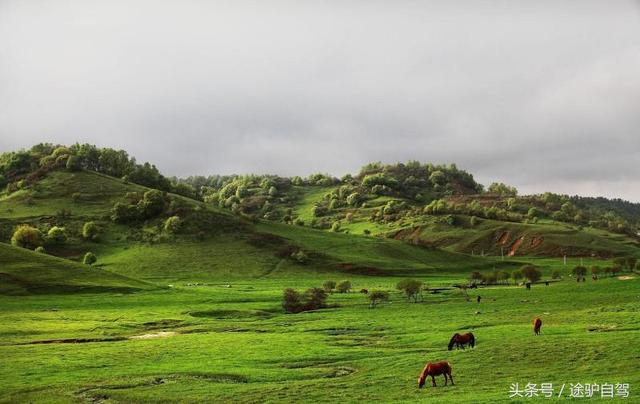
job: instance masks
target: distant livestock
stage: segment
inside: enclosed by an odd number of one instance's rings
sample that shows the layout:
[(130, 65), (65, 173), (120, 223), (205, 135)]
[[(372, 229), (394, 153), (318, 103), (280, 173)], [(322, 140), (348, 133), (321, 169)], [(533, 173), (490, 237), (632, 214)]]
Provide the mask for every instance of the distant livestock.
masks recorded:
[(463, 334), (455, 333), (450, 340), (448, 346), (448, 350), (451, 351), (455, 345), (459, 349), (464, 349), (465, 345), (467, 345), (473, 348), (475, 345), (475, 338), (473, 333), (467, 333)]
[(365, 294), (365, 295), (369, 293), (368, 290), (369, 289), (364, 289), (364, 288), (360, 290), (360, 293)]
[(534, 321), (534, 333), (535, 335), (539, 335), (541, 330), (542, 325), (542, 321), (540, 318), (536, 318)]
[(447, 376), (451, 381), (452, 385), (454, 385), (454, 381), (451, 374), (451, 365), (445, 361), (434, 363), (429, 363), (425, 366), (420, 375), (418, 381), (418, 387), (421, 388), (424, 386), (426, 378), (431, 375), (432, 381), (432, 386), (436, 388), (435, 376), (444, 375), (445, 379), (445, 387), (447, 384)]

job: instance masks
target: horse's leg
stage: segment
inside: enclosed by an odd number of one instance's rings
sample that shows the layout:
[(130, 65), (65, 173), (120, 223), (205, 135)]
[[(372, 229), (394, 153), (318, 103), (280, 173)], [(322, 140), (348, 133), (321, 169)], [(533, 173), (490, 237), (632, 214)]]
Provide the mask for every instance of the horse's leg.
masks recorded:
[(445, 386), (447, 386), (448, 382), (447, 377), (447, 373), (445, 373), (447, 372), (443, 373), (445, 380)]
[(432, 386), (435, 387), (436, 387), (435, 376), (433, 375), (431, 375), (432, 379)]
[(449, 373), (449, 377), (451, 381), (452, 385), (454, 385), (454, 381), (451, 373)]

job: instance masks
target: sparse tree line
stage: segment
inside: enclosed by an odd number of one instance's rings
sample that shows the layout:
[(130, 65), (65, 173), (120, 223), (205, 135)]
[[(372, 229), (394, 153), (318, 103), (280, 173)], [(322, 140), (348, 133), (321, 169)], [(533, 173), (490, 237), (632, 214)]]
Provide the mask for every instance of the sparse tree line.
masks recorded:
[[(328, 280), (323, 283), (322, 288), (316, 287), (307, 289), (303, 294), (291, 288), (284, 289), (282, 305), (286, 313), (297, 313), (329, 307), (327, 303), (328, 296), (334, 293), (344, 294), (349, 293), (353, 287), (351, 281), (345, 280), (338, 282), (332, 280)], [(402, 279), (397, 284), (395, 288), (405, 296), (407, 301), (414, 303), (424, 299), (423, 292), (428, 291), (428, 287), (424, 285), (422, 281), (414, 279)], [(387, 290), (375, 290), (361, 289), (360, 293), (364, 295), (369, 302), (369, 308), (376, 308), (380, 303), (385, 302), (390, 300), (390, 292)]]
[(149, 163), (140, 164), (124, 150), (117, 150), (109, 148), (101, 148), (88, 144), (76, 144), (69, 146), (56, 145), (47, 143), (41, 143), (27, 150), (8, 152), (0, 154), (0, 187), (5, 187), (6, 192), (10, 193), (25, 187), (32, 183), (36, 182), (50, 171), (61, 169), (72, 171), (87, 170), (97, 172), (121, 179), (126, 182), (130, 182), (168, 192), (172, 192), (191, 197), (197, 197), (196, 193), (192, 186), (184, 182), (172, 181), (162, 175), (156, 167)]

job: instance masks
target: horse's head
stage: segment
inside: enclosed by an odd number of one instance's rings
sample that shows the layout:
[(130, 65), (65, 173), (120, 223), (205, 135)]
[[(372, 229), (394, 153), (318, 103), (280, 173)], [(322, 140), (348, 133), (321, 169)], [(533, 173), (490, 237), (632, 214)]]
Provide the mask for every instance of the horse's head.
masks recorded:
[(427, 374), (422, 374), (418, 379), (418, 387), (421, 388), (425, 385), (426, 375)]
[(457, 333), (455, 334), (454, 334), (450, 340), (449, 344), (448, 345), (448, 350), (451, 351), (456, 341), (459, 336), (459, 334)]

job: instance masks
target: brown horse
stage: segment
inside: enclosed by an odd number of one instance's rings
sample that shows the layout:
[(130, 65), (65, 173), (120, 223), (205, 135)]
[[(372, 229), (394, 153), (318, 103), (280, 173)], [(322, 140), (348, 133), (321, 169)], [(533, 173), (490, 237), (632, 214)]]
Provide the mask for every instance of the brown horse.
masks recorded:
[(451, 373), (451, 365), (445, 361), (434, 363), (427, 363), (419, 377), (418, 382), (419, 389), (423, 387), (428, 376), (431, 376), (432, 382), (433, 387), (436, 387), (435, 376), (444, 375), (445, 379), (445, 387), (447, 384), (447, 375), (451, 382), (454, 386), (454, 382)]
[(541, 328), (542, 324), (542, 320), (539, 318), (535, 318), (534, 323), (534, 334), (539, 336)]
[(455, 333), (450, 340), (448, 347), (449, 352), (453, 349), (454, 345), (458, 348), (464, 349), (465, 345), (468, 345), (473, 348), (475, 345), (475, 338), (473, 333), (467, 333), (463, 334)]

